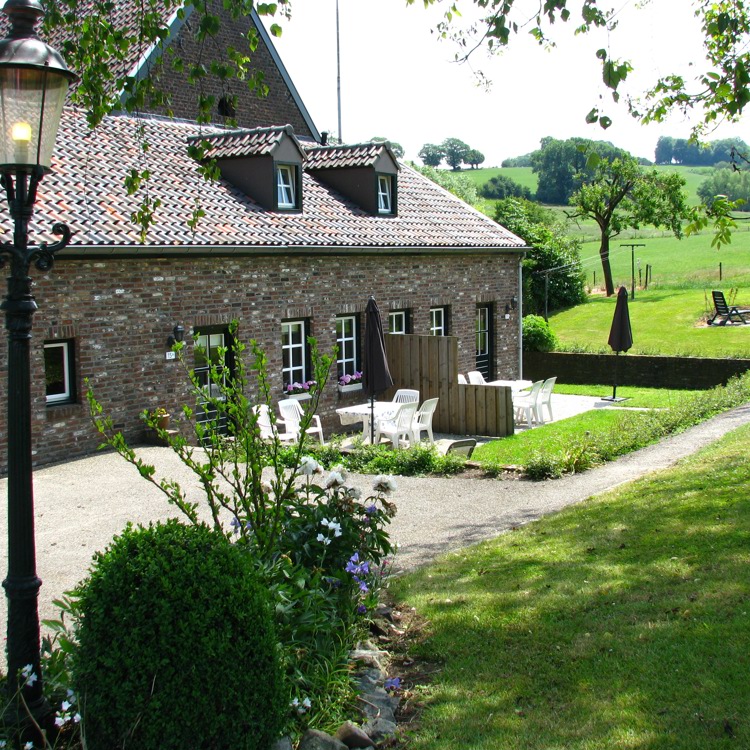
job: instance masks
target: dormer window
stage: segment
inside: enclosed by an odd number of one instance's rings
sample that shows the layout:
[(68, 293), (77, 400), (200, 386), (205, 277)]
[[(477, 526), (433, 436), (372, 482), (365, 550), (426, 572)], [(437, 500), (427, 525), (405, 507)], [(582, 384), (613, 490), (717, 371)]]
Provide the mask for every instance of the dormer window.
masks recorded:
[(378, 213), (388, 214), (392, 213), (393, 209), (392, 190), (392, 175), (378, 175)]
[(296, 170), (295, 166), (286, 164), (281, 164), (276, 166), (277, 184), (277, 205), (279, 209), (292, 209), (297, 208)]

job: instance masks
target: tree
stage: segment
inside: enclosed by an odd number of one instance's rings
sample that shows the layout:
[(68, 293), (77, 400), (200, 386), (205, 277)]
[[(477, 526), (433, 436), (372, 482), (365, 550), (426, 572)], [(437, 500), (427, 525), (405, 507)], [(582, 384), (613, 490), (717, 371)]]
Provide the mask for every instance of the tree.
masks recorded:
[(441, 146), (433, 144), (425, 144), (419, 152), (417, 156), (421, 159), (425, 166), (435, 168), (439, 166), (445, 156), (444, 152)]
[(472, 168), (477, 168), (479, 164), (483, 163), (485, 161), (485, 157), (482, 153), (475, 149), (470, 149), (467, 153), (464, 160), (468, 164), (472, 166)]
[(593, 152), (604, 158), (612, 158), (627, 153), (607, 142), (578, 138), (573, 138), (562, 141), (548, 137), (542, 139), (540, 149), (532, 154), (532, 169), (538, 176), (536, 199), (540, 202), (555, 205), (567, 205), (571, 196), (582, 184), (587, 170), (588, 154)]
[(370, 139), (373, 142), (387, 142), (394, 154), (398, 159), (404, 159), (405, 151), (402, 145), (397, 142), (395, 142), (383, 137), (374, 137)]
[(522, 198), (531, 200), (531, 192), (529, 188), (521, 185), (508, 176), (500, 174), (492, 178), (483, 185), (480, 189), (480, 195), (485, 198), (499, 200), (511, 197)]
[(465, 162), (467, 155), (471, 149), (466, 143), (456, 138), (446, 138), (440, 146), (445, 156), (445, 159), (451, 167), (453, 171), (458, 171), (461, 164)]
[(607, 295), (615, 293), (609, 259), (610, 240), (627, 228), (638, 229), (644, 224), (656, 227), (667, 227), (680, 239), (682, 235), (682, 220), (687, 217), (686, 195), (683, 190), (685, 180), (678, 174), (642, 169), (634, 158), (625, 156), (612, 159), (598, 159), (592, 175), (586, 177), (580, 188), (575, 192), (570, 201), (576, 210), (570, 218), (583, 217), (593, 219), (598, 225), (601, 236), (600, 252)]
[(429, 166), (419, 167), (413, 164), (411, 166), (418, 172), (450, 192), (462, 200), (470, 205), (474, 205), (478, 198), (476, 185), (468, 177), (463, 175), (444, 170), (440, 170)]
[(523, 261), (523, 313), (544, 314), (546, 301), (548, 309), (555, 310), (580, 304), (586, 300), (584, 273), (580, 265), (579, 251), (580, 244), (557, 219), (553, 212), (527, 200), (515, 198), (508, 198), (497, 202), (494, 218), (497, 222), (525, 240), (530, 247)]
[(716, 170), (706, 179), (700, 185), (697, 190), (698, 195), (706, 206), (712, 207), (715, 201), (716, 196), (723, 195), (729, 200), (736, 203), (736, 210), (747, 211), (750, 206), (750, 173), (746, 171), (739, 171), (727, 168)]
[(674, 153), (674, 139), (667, 136), (660, 136), (655, 147), (655, 163), (663, 165), (668, 164), (672, 164)]

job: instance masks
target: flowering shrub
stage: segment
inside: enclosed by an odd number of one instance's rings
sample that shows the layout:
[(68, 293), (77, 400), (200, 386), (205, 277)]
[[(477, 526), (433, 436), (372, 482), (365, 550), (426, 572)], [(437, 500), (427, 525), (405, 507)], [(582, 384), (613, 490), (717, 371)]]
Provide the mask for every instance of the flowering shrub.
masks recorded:
[(360, 370), (351, 374), (345, 374), (339, 378), (338, 383), (341, 386), (359, 384), (362, 382), (363, 374)]
[[(195, 461), (193, 449), (181, 435), (166, 435), (167, 442), (198, 478), (214, 529), (229, 538), (236, 549), (244, 551), (271, 597), (287, 695), (287, 730), (323, 723), (325, 727), (348, 718), (352, 689), (348, 667), (349, 655), (367, 613), (375, 607), (393, 551), (386, 528), (396, 509), (386, 497), (396, 488), (391, 478), (379, 476), (369, 497), (362, 498), (358, 490), (348, 485), (346, 471), (337, 465), (325, 476), (317, 460), (305, 455), (306, 432), (333, 359), (318, 355), (314, 340), (309, 339), (315, 379), (296, 386), (311, 388), (312, 405), (301, 422), (301, 442), (289, 447), (261, 439), (256, 405), (272, 403), (264, 354), (253, 344), (256, 393), (247, 396), (242, 343), (233, 335), (234, 377), (226, 380), (222, 349), (218, 363), (211, 366), (209, 397), (213, 421), (193, 425), (206, 455)], [(126, 443), (89, 390), (89, 403), (94, 421), (108, 446), (114, 448), (194, 524), (199, 525), (198, 503), (190, 502), (176, 481), (155, 479), (155, 467), (145, 464)], [(205, 404), (207, 388), (191, 374), (197, 403)], [(194, 410), (184, 406), (183, 413), (191, 423), (196, 422)], [(230, 441), (220, 432), (223, 425), (229, 432)]]
[(301, 383), (297, 382), (284, 385), (284, 395), (292, 395), (308, 393), (318, 384), (315, 380), (309, 380)]

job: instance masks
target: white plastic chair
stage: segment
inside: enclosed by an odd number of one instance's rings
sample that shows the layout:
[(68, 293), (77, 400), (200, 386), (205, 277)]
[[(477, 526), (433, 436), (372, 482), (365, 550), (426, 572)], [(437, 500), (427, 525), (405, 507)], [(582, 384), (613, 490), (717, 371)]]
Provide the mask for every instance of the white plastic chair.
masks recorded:
[(432, 426), (433, 416), (439, 400), (438, 398), (432, 398), (425, 401), (416, 413), (413, 424), (413, 433), (414, 441), (418, 443), (421, 439), (421, 433), (426, 432), (430, 443), (434, 443)]
[[(300, 424), (305, 415), (299, 403), (296, 399), (281, 399), (278, 405), (282, 420), (285, 424), (287, 433), (294, 435), (298, 441), (300, 432)], [(318, 415), (313, 415), (311, 424), (306, 430), (306, 434), (317, 434), (322, 445), (324, 441), (322, 426)]]
[(418, 390), (408, 389), (398, 389), (396, 392), (392, 400), (395, 403), (410, 403), (414, 402), (418, 403), (420, 395)]
[(418, 404), (417, 402), (410, 402), (406, 403), (402, 403), (391, 417), (387, 419), (382, 419), (377, 422), (375, 434), (375, 445), (379, 443), (382, 437), (386, 437), (390, 439), (393, 445), (394, 449), (399, 449), (402, 436), (406, 440), (413, 444), (414, 440), (413, 424)]
[(544, 382), (538, 397), (536, 408), (536, 412), (537, 418), (540, 423), (544, 423), (544, 418), (543, 409), (546, 405), (549, 413), (550, 422), (554, 420), (551, 403), (552, 392), (556, 381), (556, 376), (548, 379)]
[(277, 426), (272, 425), (269, 406), (265, 404), (260, 404), (253, 407), (253, 411), (257, 414), (257, 425), (259, 429), (261, 439), (266, 440), (271, 440), (278, 439), (283, 442), (293, 442), (297, 440), (297, 435), (286, 431), (286, 424), (282, 421), (278, 421), (277, 424), (284, 424), (285, 428), (285, 432), (282, 433), (278, 431)]
[(458, 373), (458, 383), (461, 384), (467, 384), (468, 382), (466, 376), (461, 373)]
[(532, 427), (532, 421), (538, 421), (537, 410), (537, 401), (544, 381), (540, 380), (533, 383), (530, 391), (526, 394), (518, 394), (513, 396), (513, 405), (516, 413), (518, 419), (524, 413), (528, 427)]
[(485, 385), (486, 381), (484, 377), (481, 372), (477, 371), (469, 371), (468, 374), (468, 378), (469, 384), (480, 385)]

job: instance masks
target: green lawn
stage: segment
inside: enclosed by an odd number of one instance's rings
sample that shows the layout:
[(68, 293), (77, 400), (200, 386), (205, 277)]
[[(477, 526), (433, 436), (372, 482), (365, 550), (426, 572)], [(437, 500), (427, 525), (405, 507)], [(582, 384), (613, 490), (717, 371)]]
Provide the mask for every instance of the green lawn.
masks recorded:
[[(708, 326), (700, 324), (710, 306), (710, 293), (697, 289), (650, 289), (636, 292), (636, 298), (628, 304), (634, 343), (631, 353), (666, 354), (713, 357), (733, 356), (750, 357), (750, 326)], [(594, 296), (585, 304), (551, 315), (549, 321), (552, 328), (565, 347), (594, 351), (609, 350), (607, 344), (614, 311), (615, 297)], [(738, 300), (750, 302), (750, 289), (743, 289)]]
[[(679, 399), (699, 394), (698, 390), (676, 390), (636, 387), (630, 386), (617, 386), (617, 396), (627, 400), (620, 402), (612, 403), (611, 406), (615, 408), (668, 408), (676, 404)], [(605, 385), (579, 385), (555, 384), (554, 393), (561, 394), (599, 397), (612, 395), (612, 387)]]
[[(747, 574), (750, 558), (750, 427), (746, 427), (676, 468), (626, 486), (487, 542), (452, 554), (391, 584), (395, 597), (427, 619), (424, 639), (410, 648), (409, 656), (437, 664), (437, 672), (417, 691), (427, 703), (421, 718), (407, 734), (410, 750), (693, 750), (720, 750), (750, 747), (750, 680), (750, 604)], [(488, 503), (495, 500), (488, 483)]]

